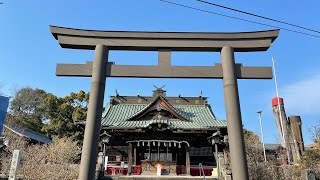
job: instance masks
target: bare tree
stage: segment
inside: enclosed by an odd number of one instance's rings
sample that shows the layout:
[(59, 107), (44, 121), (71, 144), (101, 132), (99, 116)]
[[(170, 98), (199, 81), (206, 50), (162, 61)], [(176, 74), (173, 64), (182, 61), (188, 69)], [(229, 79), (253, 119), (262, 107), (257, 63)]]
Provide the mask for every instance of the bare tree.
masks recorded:
[(68, 138), (55, 138), (53, 144), (49, 145), (32, 145), (27, 148), (23, 153), (22, 158), (22, 166), (19, 171), (24, 179), (48, 179), (52, 180), (67, 179), (76, 179), (78, 174), (78, 166), (74, 164), (78, 159), (80, 153), (80, 149), (77, 145), (77, 143)]
[[(77, 179), (78, 173), (78, 165), (74, 163), (79, 162), (79, 155), (81, 151), (76, 142), (69, 138), (55, 138), (53, 143), (49, 145), (43, 144), (33, 144), (25, 146), (21, 145), (20, 148), (22, 150), (22, 154), (21, 163), (18, 169), (18, 176), (24, 179), (29, 180), (40, 180), (45, 179), (52, 180), (69, 179), (67, 180)], [(3, 154), (0, 160), (2, 165), (0, 173), (8, 175), (11, 156)], [(20, 143), (19, 143), (19, 144), (24, 144), (20, 142), (25, 140), (19, 139)]]
[(309, 130), (309, 131), (314, 142), (320, 147), (320, 121), (318, 121), (316, 125), (312, 126)]
[(248, 167), (249, 175), (250, 180), (284, 180), (301, 179), (301, 168), (294, 166), (287, 166), (284, 161), (279, 162), (274, 156), (276, 154), (281, 157), (285, 159), (286, 155), (284, 150), (280, 146), (278, 149), (274, 149), (274, 154), (267, 156), (267, 165), (264, 161), (262, 146), (257, 135), (250, 131), (244, 129), (244, 135), (246, 146), (246, 151)]

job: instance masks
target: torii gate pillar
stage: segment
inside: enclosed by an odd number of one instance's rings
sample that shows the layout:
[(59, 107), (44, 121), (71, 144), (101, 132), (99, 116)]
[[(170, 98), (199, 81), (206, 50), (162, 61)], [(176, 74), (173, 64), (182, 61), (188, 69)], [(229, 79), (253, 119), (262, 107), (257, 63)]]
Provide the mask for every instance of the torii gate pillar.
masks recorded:
[(238, 175), (233, 179), (238, 179), (245, 180), (249, 179), (248, 173), (246, 156), (244, 140), (242, 122), (240, 107), (240, 103), (239, 98), (237, 81), (235, 64), (234, 55), (234, 51), (232, 47), (227, 46), (222, 48), (221, 53), (221, 57), (223, 73), (223, 79), (224, 95), (226, 112), (228, 136), (229, 138), (230, 153), (232, 161), (231, 166), (232, 170), (232, 174)]
[(98, 150), (98, 145), (100, 133), (101, 125), (101, 121), (103, 110), (103, 105), (105, 89), (106, 75), (105, 77), (107, 66), (108, 58), (108, 54), (109, 50), (106, 46), (99, 44), (97, 46), (96, 44), (93, 66), (91, 86), (87, 116), (83, 145), (81, 157), (80, 169), (79, 180), (87, 180), (92, 179), (95, 175), (95, 170), (97, 158)]

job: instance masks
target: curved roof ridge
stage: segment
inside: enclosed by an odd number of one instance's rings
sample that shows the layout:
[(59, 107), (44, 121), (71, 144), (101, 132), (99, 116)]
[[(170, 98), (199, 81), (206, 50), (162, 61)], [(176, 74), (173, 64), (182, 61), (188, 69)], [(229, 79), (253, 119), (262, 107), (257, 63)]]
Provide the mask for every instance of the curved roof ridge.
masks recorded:
[(213, 118), (214, 120), (218, 120), (214, 114), (212, 109), (210, 105), (208, 104), (207, 106), (209, 110), (210, 113), (209, 113)]
[(139, 111), (135, 113), (126, 119), (125, 121), (129, 121), (138, 116), (143, 114), (146, 110), (156, 103), (159, 99), (163, 101), (168, 107), (169, 105), (169, 109), (170, 107), (178, 117), (179, 119), (183, 120), (190, 121), (189, 119), (180, 113), (180, 111), (175, 108), (174, 107), (174, 106), (169, 103), (163, 96), (157, 96), (153, 101)]
[(155, 98), (152, 102), (148, 104), (143, 108), (139, 111), (138, 111), (132, 115), (128, 117), (125, 121), (131, 120), (133, 118), (137, 116), (143, 112), (150, 107), (152, 107), (150, 106), (158, 100), (158, 98)]
[(182, 111), (177, 109), (173, 106), (173, 105), (168, 102), (167, 99), (161, 96), (160, 97), (162, 101), (163, 99), (164, 103), (165, 101), (167, 105), (171, 108), (177, 113), (183, 117), (184, 119), (185, 120), (191, 121), (189, 119), (179, 112)]
[(109, 112), (111, 108), (111, 104), (109, 103), (108, 102), (104, 111), (103, 110), (102, 118), (104, 118)]

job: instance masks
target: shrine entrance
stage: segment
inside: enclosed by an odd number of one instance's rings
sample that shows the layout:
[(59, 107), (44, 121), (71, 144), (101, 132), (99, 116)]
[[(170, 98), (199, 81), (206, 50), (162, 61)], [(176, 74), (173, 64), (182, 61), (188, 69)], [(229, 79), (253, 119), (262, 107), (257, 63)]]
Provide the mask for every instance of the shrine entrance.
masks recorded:
[[(75, 29), (51, 26), (51, 32), (62, 48), (95, 50), (95, 55), (93, 63), (88, 61), (86, 64), (58, 64), (56, 72), (57, 76), (73, 76), (92, 77), (91, 87), (84, 139), (82, 151), (79, 180), (83, 180), (94, 179), (98, 144), (100, 132), (106, 77), (131, 77), (154, 78), (207, 78), (222, 79), (223, 81), (228, 132), (232, 170), (232, 175), (239, 180), (248, 180), (248, 173), (243, 135), (237, 79), (268, 79), (272, 78), (272, 71), (271, 67), (245, 67), (240, 64), (235, 64), (234, 52), (243, 52), (266, 51), (279, 34), (279, 30), (252, 32), (230, 33), (201, 33), (159, 32), (99, 31)], [(158, 66), (136, 66), (116, 65), (112, 62), (108, 62), (108, 50), (158, 51)], [(222, 64), (217, 64), (213, 66), (171, 66), (171, 51), (212, 52), (220, 52)]]
[(186, 174), (186, 167), (188, 167), (190, 172), (190, 161), (187, 161), (186, 154), (189, 144), (186, 142), (181, 142), (173, 140), (139, 140), (135, 141), (128, 142), (135, 147), (133, 151), (134, 157), (132, 166), (141, 167), (141, 169), (137, 169), (137, 171), (132, 174), (151, 175), (157, 175), (159, 166), (160, 166), (161, 174), (159, 175), (175, 175)]

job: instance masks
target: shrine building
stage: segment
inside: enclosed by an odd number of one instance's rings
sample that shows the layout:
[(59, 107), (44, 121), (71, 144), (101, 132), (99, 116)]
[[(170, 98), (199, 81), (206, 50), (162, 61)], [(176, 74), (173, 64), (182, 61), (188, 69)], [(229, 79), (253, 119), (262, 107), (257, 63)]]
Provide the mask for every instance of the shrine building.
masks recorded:
[[(217, 119), (214, 114), (207, 98), (201, 95), (197, 97), (166, 97), (166, 91), (162, 88), (156, 88), (153, 92), (153, 96), (121, 96), (118, 94), (110, 97), (110, 101), (105, 108), (102, 116), (101, 137), (106, 136), (108, 140), (101, 144), (101, 150), (106, 158), (105, 175), (116, 175), (120, 172), (123, 175), (147, 175), (192, 176), (199, 176), (204, 174), (207, 176), (218, 176), (218, 171), (221, 172), (225, 166), (216, 162), (224, 162), (225, 154), (224, 152), (227, 148), (227, 121)], [(216, 159), (221, 157), (221, 161)]]

